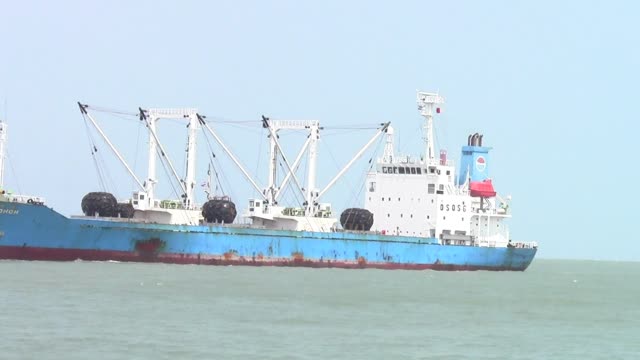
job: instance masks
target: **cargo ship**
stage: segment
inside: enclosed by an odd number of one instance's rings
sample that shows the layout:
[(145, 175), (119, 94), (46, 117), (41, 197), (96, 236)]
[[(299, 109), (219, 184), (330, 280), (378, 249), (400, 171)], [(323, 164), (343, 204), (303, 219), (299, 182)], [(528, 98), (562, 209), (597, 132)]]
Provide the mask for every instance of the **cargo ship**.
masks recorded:
[[(417, 108), (424, 119), (424, 153), (415, 157), (396, 154), (393, 129), (389, 123), (380, 124), (375, 134), (322, 189), (316, 182), (318, 141), (323, 129), (316, 120), (273, 120), (263, 116), (261, 121), (268, 134), (269, 148), (268, 185), (260, 186), (213, 128), (214, 123), (194, 109), (139, 109), (137, 115), (148, 131), (148, 173), (142, 182), (106, 135), (93, 115), (91, 106), (78, 103), (83, 119), (100, 135), (138, 187), (127, 200), (118, 202), (113, 195), (103, 191), (86, 194), (81, 203), (83, 215), (67, 217), (47, 206), (44, 198), (0, 191), (0, 259), (59, 261), (110, 261), (216, 265), (280, 266), (363, 269), (505, 270), (525, 271), (537, 252), (537, 242), (512, 241), (506, 222), (510, 217), (510, 197), (503, 198), (496, 191), (489, 173), (489, 147), (483, 145), (483, 134), (470, 134), (462, 150), (458, 173), (444, 150), (436, 154), (434, 139), (434, 117), (439, 114), (445, 99), (437, 93), (417, 92)], [(217, 143), (260, 196), (249, 200), (239, 220), (235, 204), (226, 196), (206, 190), (207, 200), (202, 206), (196, 202), (196, 146), (199, 133)], [(377, 139), (384, 143), (383, 155), (378, 157), (365, 175), (363, 207), (344, 209), (339, 218), (334, 216), (331, 204), (321, 202), (322, 198)], [(179, 176), (158, 136), (157, 125), (163, 118), (184, 121), (187, 125), (186, 164), (183, 176)], [(292, 163), (286, 155), (278, 136), (279, 131), (292, 129), (304, 132), (308, 137)], [(178, 196), (173, 199), (157, 198), (157, 170), (158, 160), (168, 169)], [(295, 206), (281, 205), (283, 189), (288, 182), (304, 200)], [(6, 123), (0, 123), (0, 159), (3, 163), (7, 129)], [(299, 165), (306, 154), (306, 183), (301, 183)]]

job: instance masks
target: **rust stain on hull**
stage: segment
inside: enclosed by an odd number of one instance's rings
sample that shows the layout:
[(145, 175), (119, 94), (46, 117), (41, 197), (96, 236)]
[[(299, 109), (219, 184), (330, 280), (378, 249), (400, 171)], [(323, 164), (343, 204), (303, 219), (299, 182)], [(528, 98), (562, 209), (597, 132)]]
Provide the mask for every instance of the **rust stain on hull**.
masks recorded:
[(365, 268), (367, 264), (367, 260), (362, 256), (359, 256), (357, 260), (357, 264), (361, 267)]
[(158, 238), (151, 238), (149, 239), (136, 241), (134, 247), (136, 253), (145, 261), (149, 261), (149, 259), (155, 258), (162, 250), (166, 244), (165, 242)]
[(236, 253), (230, 251), (223, 255), (216, 256), (195, 254), (161, 253), (162, 243), (155, 246), (142, 244), (140, 250), (153, 250), (153, 256), (149, 256), (148, 252), (138, 250), (134, 252), (98, 250), (47, 248), (12, 246), (0, 247), (0, 259), (59, 261), (73, 261), (77, 260), (94, 261), (149, 262), (153, 262), (177, 264), (186, 264), (250, 266), (270, 266), (293, 267), (327, 268), (362, 269), (369, 268), (386, 269), (424, 270), (424, 269), (456, 271), (463, 270), (524, 271), (526, 266), (517, 267), (508, 265), (498, 266), (454, 265), (437, 262), (430, 264), (418, 264), (383, 262), (368, 262), (364, 258), (353, 261), (331, 260), (314, 260), (297, 257), (285, 258), (273, 258), (256, 256), (251, 258), (238, 257)]
[(301, 252), (293, 252), (291, 255), (291, 260), (295, 263), (297, 264), (302, 263), (305, 261), (304, 254)]
[(222, 255), (223, 259), (227, 261), (230, 261), (238, 257), (237, 252), (237, 251), (232, 249), (226, 252)]

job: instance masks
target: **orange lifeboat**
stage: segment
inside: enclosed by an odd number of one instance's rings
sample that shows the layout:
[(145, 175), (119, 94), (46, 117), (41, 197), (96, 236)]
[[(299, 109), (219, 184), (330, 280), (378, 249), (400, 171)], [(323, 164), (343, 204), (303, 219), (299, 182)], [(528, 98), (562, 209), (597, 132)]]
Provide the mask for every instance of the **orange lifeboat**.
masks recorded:
[(491, 179), (486, 179), (482, 181), (474, 181), (470, 182), (470, 193), (472, 197), (481, 197), (488, 198), (496, 196), (496, 192), (494, 189)]

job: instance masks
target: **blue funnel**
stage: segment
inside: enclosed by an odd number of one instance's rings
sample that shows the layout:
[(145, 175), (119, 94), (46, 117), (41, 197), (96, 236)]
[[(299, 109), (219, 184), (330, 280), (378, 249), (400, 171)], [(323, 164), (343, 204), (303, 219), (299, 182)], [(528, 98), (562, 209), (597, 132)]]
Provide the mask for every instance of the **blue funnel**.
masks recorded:
[(457, 182), (460, 185), (465, 183), (469, 174), (471, 181), (482, 181), (489, 178), (489, 151), (493, 148), (482, 146), (482, 135), (477, 134), (469, 135), (468, 145), (462, 147), (462, 152), (459, 175)]

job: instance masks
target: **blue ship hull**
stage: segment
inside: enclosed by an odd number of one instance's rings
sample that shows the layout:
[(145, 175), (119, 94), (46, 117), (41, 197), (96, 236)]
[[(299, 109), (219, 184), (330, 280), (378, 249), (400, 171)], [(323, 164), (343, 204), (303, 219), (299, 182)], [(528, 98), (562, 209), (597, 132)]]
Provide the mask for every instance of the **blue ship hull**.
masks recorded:
[(78, 260), (157, 262), (185, 264), (279, 266), (404, 269), (465, 270), (525, 270), (536, 255), (536, 248), (503, 248), (439, 245), (436, 238), (401, 237), (362, 232), (333, 232), (329, 233), (269, 230), (232, 226), (207, 225), (197, 226), (155, 224), (116, 220), (85, 218), (68, 218), (45, 206), (19, 203), (0, 202), (0, 259), (67, 261)]

